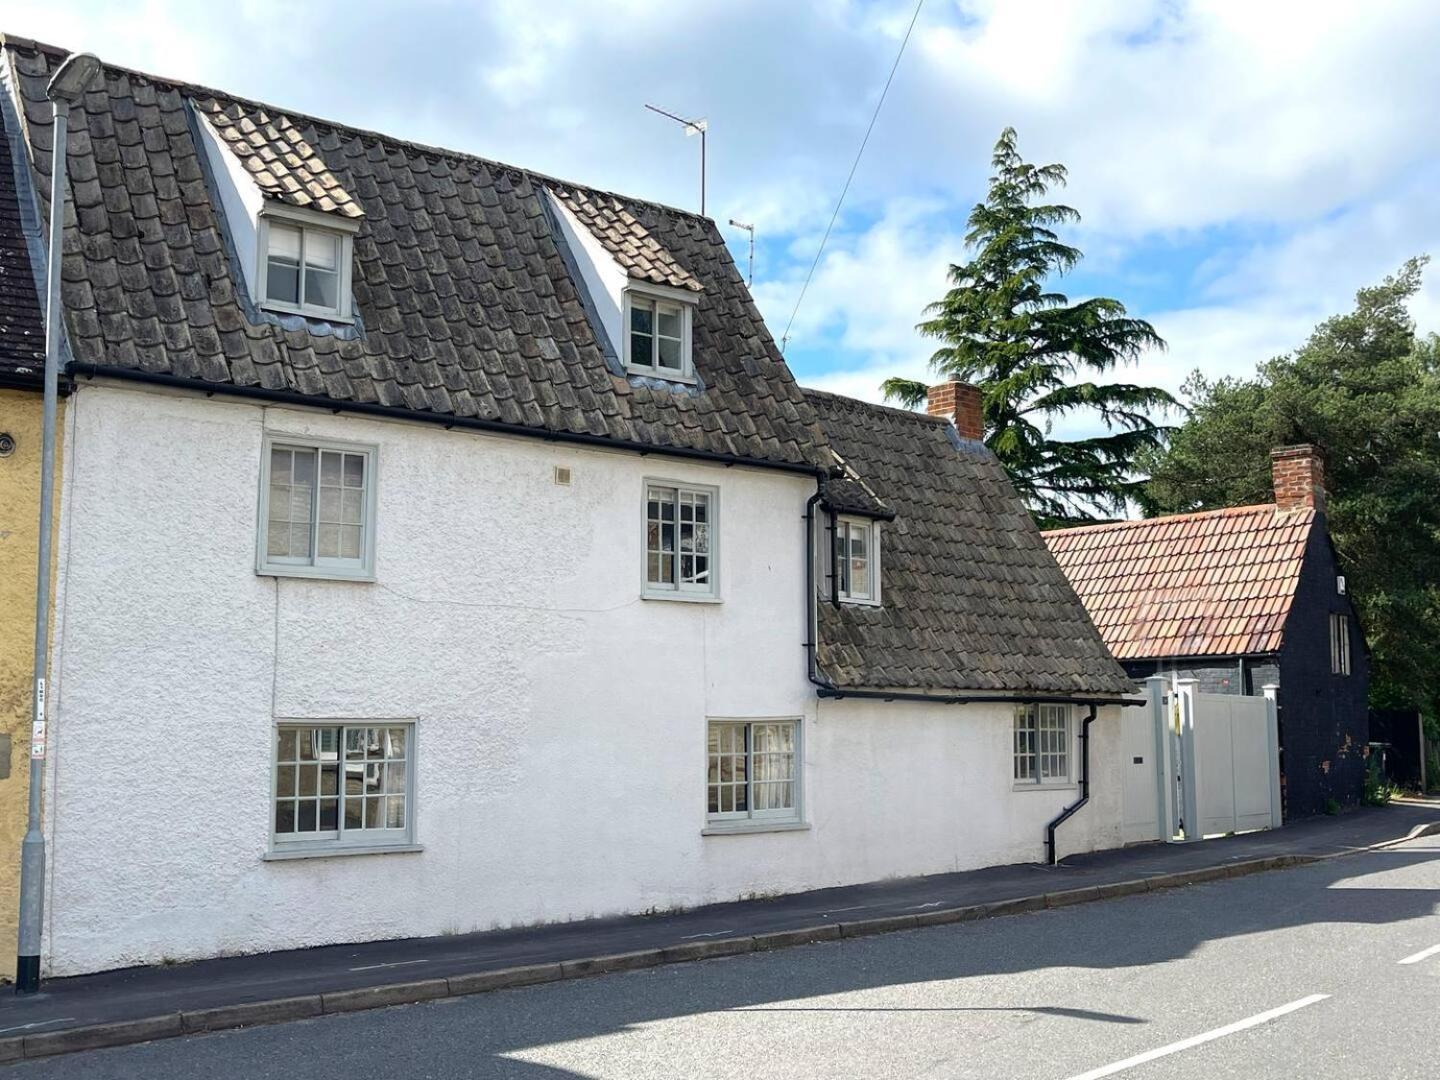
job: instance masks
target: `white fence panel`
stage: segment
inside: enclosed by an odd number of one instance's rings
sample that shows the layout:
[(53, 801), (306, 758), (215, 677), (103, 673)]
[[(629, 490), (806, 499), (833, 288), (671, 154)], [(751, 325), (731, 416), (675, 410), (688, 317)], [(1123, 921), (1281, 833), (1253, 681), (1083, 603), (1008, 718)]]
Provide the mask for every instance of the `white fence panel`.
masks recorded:
[(1266, 828), (1272, 824), (1272, 752), (1268, 730), (1268, 704), (1265, 698), (1235, 695), (1195, 693), (1194, 698), (1194, 737), (1196, 800), (1199, 822), (1198, 835), (1206, 836)]

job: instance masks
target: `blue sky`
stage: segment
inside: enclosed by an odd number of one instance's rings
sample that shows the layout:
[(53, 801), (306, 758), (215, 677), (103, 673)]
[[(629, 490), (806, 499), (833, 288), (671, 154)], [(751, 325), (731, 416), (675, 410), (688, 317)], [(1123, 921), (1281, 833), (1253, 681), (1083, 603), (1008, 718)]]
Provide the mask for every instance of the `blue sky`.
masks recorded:
[[(1237, 374), (1302, 342), (1312, 326), (1411, 255), (1440, 250), (1440, 64), (1440, 3), (1201, 0), (927, 0), (839, 224), (796, 321), (787, 356), (802, 382), (874, 399), (887, 374), (924, 378), (930, 346), (913, 331), (924, 304), (943, 293), (946, 265), (963, 258), (964, 215), (983, 192), (991, 145), (1004, 125), (1016, 126), (1027, 158), (1066, 163), (1072, 180), (1063, 197), (1085, 217), (1070, 237), (1088, 256), (1063, 287), (1073, 295), (1110, 294), (1153, 323), (1171, 346), (1124, 375), (1177, 389), (1190, 370)], [(723, 224), (732, 217), (758, 225), (755, 295), (775, 336), (781, 334), (910, 15), (914, 0), (725, 0), (713, 3), (524, 1), (301, 4), (246, 0), (217, 5), (9, 0), (2, 29), (307, 112), (690, 208), (698, 202), (697, 146), (674, 125), (643, 110), (646, 101), (710, 120), (709, 210), (744, 261), (746, 235)], [(1440, 266), (1413, 309), (1423, 329), (1440, 329)]]

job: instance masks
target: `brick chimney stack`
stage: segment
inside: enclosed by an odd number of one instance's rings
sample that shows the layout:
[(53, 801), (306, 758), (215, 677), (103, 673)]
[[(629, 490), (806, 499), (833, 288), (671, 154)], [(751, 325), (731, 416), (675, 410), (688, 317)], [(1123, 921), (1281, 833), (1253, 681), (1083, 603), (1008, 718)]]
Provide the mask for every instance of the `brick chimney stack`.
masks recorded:
[(1323, 512), (1325, 508), (1323, 461), (1317, 448), (1310, 443), (1273, 449), (1271, 453), (1273, 482), (1276, 506), (1281, 510), (1308, 508)]
[(983, 440), (984, 431), (981, 389), (969, 383), (953, 380), (929, 388), (927, 398), (927, 412), (933, 416), (941, 416), (951, 420), (961, 438)]

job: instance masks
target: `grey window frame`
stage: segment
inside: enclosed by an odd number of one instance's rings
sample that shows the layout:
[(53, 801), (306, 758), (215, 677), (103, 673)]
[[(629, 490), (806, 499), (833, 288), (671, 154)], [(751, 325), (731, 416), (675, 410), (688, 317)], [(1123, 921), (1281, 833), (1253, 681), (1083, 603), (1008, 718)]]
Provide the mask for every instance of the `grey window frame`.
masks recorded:
[[(642, 598), (649, 599), (706, 603), (720, 603), (720, 523), (721, 517), (720, 491), (717, 486), (658, 477), (647, 477), (642, 480), (640, 512)], [(651, 487), (672, 488), (678, 493), (685, 492), (704, 495), (708, 498), (709, 580), (707, 589), (683, 585), (679, 580), (680, 552), (678, 542), (678, 514), (677, 519), (677, 541), (674, 555), (675, 567), (675, 584), (652, 583), (649, 578), (648, 509)]]
[[(1074, 712), (1070, 705), (1046, 702), (1015, 705), (1010, 726), (1012, 757), (1012, 785), (1017, 790), (1038, 790), (1071, 788), (1075, 786), (1074, 775), (1075, 735)], [(1042, 732), (1055, 730), (1053, 726), (1042, 727), (1042, 711), (1053, 710), (1064, 716), (1062, 745), (1065, 767), (1064, 777), (1045, 776), (1042, 767), (1042, 759), (1057, 752), (1054, 748), (1042, 749)], [(1020, 776), (1020, 763), (1023, 758), (1031, 761), (1030, 776)], [(1021, 735), (1028, 732), (1030, 736), (1029, 749), (1022, 752)], [(1027, 723), (1022, 725), (1022, 716)]]
[[(803, 716), (782, 715), (769, 717), (710, 716), (706, 718), (702, 747), (705, 783), (705, 834), (781, 831), (806, 828), (804, 771), (805, 726)], [(753, 740), (749, 732), (755, 725), (789, 725), (794, 729), (791, 778), (794, 794), (792, 807), (757, 811), (752, 809), (754, 800)], [(709, 812), (709, 742), (711, 730), (716, 725), (743, 726), (747, 729), (746, 744), (746, 767), (747, 811)]]
[[(865, 606), (881, 606), (881, 523), (874, 519), (850, 515), (839, 515), (836, 520), (836, 531), (831, 538), (832, 544), (837, 545), (836, 558), (833, 566), (840, 571), (840, 579), (836, 584), (837, 594), (841, 602)], [(848, 529), (860, 528), (866, 531), (867, 544), (867, 582), (869, 595), (863, 596), (855, 594), (849, 586), (848, 552), (842, 556), (838, 549), (841, 534), (840, 527)]]
[[(637, 285), (632, 283), (622, 291), (622, 345), (624, 366), (628, 373), (684, 384), (697, 383), (693, 361), (693, 337), (695, 302), (693, 294), (651, 285)], [(657, 346), (653, 355), (653, 364), (636, 363), (632, 358), (631, 313), (636, 298), (657, 305), (662, 303), (677, 307), (681, 315), (681, 369), (660, 367)], [(652, 337), (658, 337), (658, 333), (652, 333)]]
[[(375, 580), (375, 557), (377, 536), (379, 447), (374, 444), (356, 443), (267, 430), (262, 441), (256, 531), (256, 574), (264, 576), (296, 577), (367, 582)], [(321, 558), (317, 553), (320, 452), (323, 451), (364, 455), (366, 460), (365, 508), (362, 525), (363, 556), (358, 560)], [(269, 555), (267, 541), (270, 512), (271, 468), (272, 448), (312, 450), (316, 453), (317, 480), (312, 511), (312, 552), (309, 561)]]
[[(268, 844), (264, 858), (269, 861), (299, 858), (412, 851), (421, 851), (416, 827), (417, 799), (415, 780), (418, 754), (417, 723), (415, 718), (287, 718), (277, 718), (272, 725), (269, 755), (269, 799), (267, 807)], [(405, 781), (405, 827), (401, 829), (363, 829), (347, 833), (344, 827), (344, 790), (337, 792), (337, 829), (322, 836), (295, 836), (288, 838), (276, 832), (275, 823), (279, 771), (278, 746), (280, 733), (284, 730), (324, 729), (341, 728), (337, 740), (337, 765), (344, 767), (345, 728), (404, 728), (406, 732)]]
[[(294, 314), (340, 323), (352, 323), (353, 241), (359, 226), (358, 222), (280, 206), (267, 206), (257, 220), (256, 272), (257, 302), (262, 309), (283, 313)], [(304, 246), (307, 233), (331, 235), (339, 241), (337, 272), (337, 307), (332, 309), (304, 302)], [(301, 231), (301, 262), (298, 284), (299, 303), (273, 299), (268, 294), (269, 232), (272, 222)]]

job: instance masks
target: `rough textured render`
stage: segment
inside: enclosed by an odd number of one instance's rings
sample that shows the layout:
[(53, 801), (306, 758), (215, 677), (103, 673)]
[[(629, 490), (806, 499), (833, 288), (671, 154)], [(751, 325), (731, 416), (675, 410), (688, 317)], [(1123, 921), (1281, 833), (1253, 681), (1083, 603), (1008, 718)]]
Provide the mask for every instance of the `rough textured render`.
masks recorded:
[(43, 319), (23, 223), (9, 138), (16, 134), (14, 119), (0, 106), (0, 383), (15, 385), (38, 384), (43, 373), (45, 348)]
[[(612, 374), (558, 246), (542, 200), (558, 182), (481, 158), (415, 144), (228, 97), (219, 92), (106, 66), (103, 78), (72, 113), (70, 155), (75, 217), (67, 231), (63, 278), (70, 347), (77, 362), (173, 375), (213, 384), (290, 391), (323, 401), (370, 403), (427, 414), (498, 421), (547, 432), (577, 433), (804, 467), (832, 464), (814, 416), (774, 345), (713, 222), (688, 213), (569, 185), (558, 187), (637, 224), (649, 261), (675, 275), (679, 266), (696, 281), (693, 358), (700, 386), (680, 389)], [(301, 319), (253, 318), (193, 133), (192, 103), (204, 103), (206, 115), (287, 117), (285, 143), (322, 162), (321, 171), (364, 212), (354, 246), (353, 292), (359, 332), (340, 333)], [(64, 52), (8, 37), (4, 57), (17, 85), (42, 210), (49, 184), (52, 144), (46, 82)]]
[(292, 206), (354, 218), (365, 217), (360, 204), (347, 192), (304, 136), (287, 117), (272, 114), (262, 107), (247, 107), (235, 102), (224, 103), (211, 98), (195, 101), (195, 105), (210, 122), (229, 150), (240, 161), (265, 196)]
[(895, 514), (881, 532), (882, 606), (820, 604), (819, 657), (822, 671), (840, 686), (872, 688), (1043, 692), (1061, 694), (1133, 694), (1134, 685), (1108, 652), (998, 461), (982, 442), (959, 439), (949, 421), (807, 389), (806, 393), (836, 453)]
[(1246, 655), (1278, 652), (1282, 643), (1284, 625), (1299, 585), (1303, 558), (1316, 515), (1311, 509), (1283, 511), (1270, 504), (1046, 532), (1045, 539), (1113, 653), (1120, 659)]
[(619, 197), (558, 184), (554, 189), (556, 196), (599, 241), (632, 279), (699, 292), (703, 287), (702, 283), (679, 263), (651, 234), (645, 225)]

